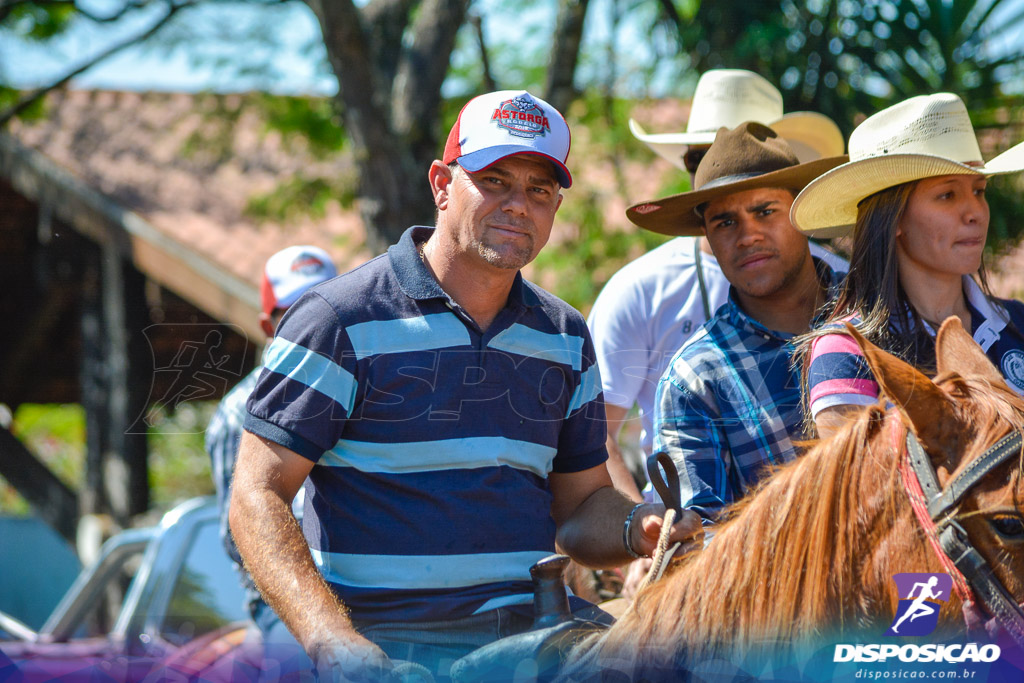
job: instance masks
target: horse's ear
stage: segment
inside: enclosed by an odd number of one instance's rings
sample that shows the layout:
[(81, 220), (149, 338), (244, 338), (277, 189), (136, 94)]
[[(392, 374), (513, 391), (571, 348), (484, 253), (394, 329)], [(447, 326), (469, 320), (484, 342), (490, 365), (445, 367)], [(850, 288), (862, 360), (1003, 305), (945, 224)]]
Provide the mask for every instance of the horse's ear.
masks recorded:
[(914, 431), (927, 450), (929, 446), (943, 446), (949, 435), (942, 432), (954, 426), (953, 413), (951, 400), (934, 382), (911, 365), (882, 350), (863, 337), (852, 324), (846, 323), (847, 330), (860, 346), (883, 394), (892, 401), (911, 424)]
[(957, 316), (950, 316), (942, 324), (937, 334), (936, 343), (936, 358), (938, 375), (951, 371), (963, 376), (980, 376), (999, 383), (1004, 383), (1003, 377), (971, 336), (965, 329)]

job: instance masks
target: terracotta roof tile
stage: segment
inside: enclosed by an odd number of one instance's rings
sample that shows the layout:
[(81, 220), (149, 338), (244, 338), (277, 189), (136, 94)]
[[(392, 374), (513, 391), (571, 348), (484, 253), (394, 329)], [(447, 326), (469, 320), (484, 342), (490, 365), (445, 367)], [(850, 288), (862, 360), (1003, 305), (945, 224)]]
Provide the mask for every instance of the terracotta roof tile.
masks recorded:
[[(301, 172), (307, 176), (336, 177), (352, 171), (345, 154), (329, 160), (316, 159), (304, 145), (267, 131), (252, 96), (69, 90), (50, 94), (51, 116), (32, 122), (14, 121), (8, 129), (24, 144), (43, 152), (49, 159), (229, 273), (256, 286), (263, 263), (274, 252), (290, 244), (309, 243), (325, 247), (343, 272), (372, 256), (364, 248), (364, 231), (357, 212), (331, 203), (322, 218), (299, 218), (284, 224), (254, 220), (244, 209), (252, 196), (269, 191)], [(575, 240), (580, 228), (568, 221), (574, 203), (595, 198), (601, 207), (606, 230), (637, 230), (625, 217), (626, 206), (657, 196), (666, 183), (678, 178), (679, 171), (645, 149), (631, 156), (612, 149), (585, 127), (575, 125), (569, 162), (576, 180), (555, 220), (552, 243)], [(677, 99), (638, 103), (630, 114), (652, 132), (683, 131), (689, 107)], [(1024, 248), (1016, 248), (996, 262), (992, 281), (995, 291), (1002, 296), (1024, 295)], [(1019, 126), (1010, 133), (984, 130), (980, 136), (986, 151), (1004, 148), (1021, 137)], [(236, 121), (225, 126), (208, 114), (213, 111), (234, 113)], [(543, 283), (548, 279), (528, 268), (528, 274)]]
[[(249, 282), (257, 283), (263, 262), (271, 253), (300, 239), (326, 248), (343, 270), (364, 261), (371, 255), (360, 247), (365, 239), (359, 219), (353, 216), (347, 220), (302, 218), (287, 226), (257, 220), (246, 214), (245, 207), (251, 196), (269, 191), (301, 169), (308, 175), (336, 176), (349, 166), (344, 156), (330, 162), (315, 159), (299, 145), (285, 146), (278, 134), (266, 134), (256, 107), (247, 108), (247, 96), (173, 93), (148, 93), (71, 90), (50, 95), (51, 118), (11, 124), (11, 132), (25, 145), (32, 147), (128, 209), (132, 209), (157, 228)], [(240, 110), (236, 122), (226, 127), (203, 112)]]
[[(345, 271), (372, 256), (363, 248), (364, 232), (357, 212), (330, 205), (322, 218), (300, 218), (284, 224), (254, 220), (244, 209), (252, 196), (268, 192), (300, 171), (307, 176), (336, 177), (350, 171), (350, 163), (344, 155), (328, 160), (314, 158), (303, 144), (284, 140), (277, 132), (267, 132), (258, 107), (250, 105), (254, 96), (69, 90), (50, 94), (51, 117), (36, 121), (12, 123), (11, 131), (23, 144), (35, 148), (62, 167), (229, 272), (256, 284), (264, 259), (286, 245), (304, 242), (322, 245)], [(626, 205), (652, 196), (675, 169), (654, 156), (628, 161), (616, 172), (608, 150), (590, 140), (590, 131), (577, 127), (569, 163), (576, 169), (577, 183), (566, 195), (566, 205), (595, 193), (605, 207), (606, 225), (611, 229), (635, 230), (623, 215)], [(651, 124), (681, 120), (680, 105), (671, 103), (644, 106), (638, 115)], [(553, 241), (572, 240), (579, 230), (564, 220), (565, 210), (556, 222)], [(237, 120), (226, 126), (208, 112), (233, 112)]]

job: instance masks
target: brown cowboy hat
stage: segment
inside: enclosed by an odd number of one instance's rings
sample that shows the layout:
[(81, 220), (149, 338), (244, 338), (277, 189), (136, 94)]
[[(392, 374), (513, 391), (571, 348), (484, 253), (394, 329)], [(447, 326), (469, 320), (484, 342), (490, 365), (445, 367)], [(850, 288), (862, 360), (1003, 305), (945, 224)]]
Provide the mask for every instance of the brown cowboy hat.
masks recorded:
[(695, 174), (693, 191), (638, 204), (627, 209), (627, 217), (638, 226), (651, 231), (669, 235), (698, 236), (703, 234), (703, 218), (697, 211), (699, 207), (715, 199), (732, 194), (758, 188), (782, 188), (794, 190), (794, 194), (823, 173), (845, 162), (849, 158), (844, 155), (800, 163), (790, 146), (769, 127), (756, 122), (746, 122), (733, 129), (721, 128)]

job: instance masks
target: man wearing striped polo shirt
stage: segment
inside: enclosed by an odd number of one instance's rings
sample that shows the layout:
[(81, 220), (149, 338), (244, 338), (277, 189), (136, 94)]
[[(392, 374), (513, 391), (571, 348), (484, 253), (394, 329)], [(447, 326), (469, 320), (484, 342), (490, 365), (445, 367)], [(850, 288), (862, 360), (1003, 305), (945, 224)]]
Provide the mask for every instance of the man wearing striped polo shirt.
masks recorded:
[[(250, 399), (231, 509), (231, 530), (257, 585), (324, 674), (329, 667), (344, 677), (380, 674), (391, 658), (417, 661), (444, 677), (452, 660), (504, 635), (527, 629), (533, 619), (529, 567), (559, 547), (585, 565), (607, 568), (654, 550), (663, 507), (649, 504), (637, 506), (613, 488), (606, 467), (604, 408), (593, 346), (582, 315), (519, 274), (547, 241), (563, 189), (572, 183), (566, 166), (570, 132), (561, 114), (528, 92), (502, 91), (474, 98), (462, 109), (440, 160), (433, 162), (427, 175), (437, 208), (437, 228), (411, 227), (386, 254), (309, 292), (289, 310), (267, 355), (266, 368)], [(286, 505), (307, 475), (310, 479), (302, 536)], [(701, 528), (692, 512), (674, 526), (673, 540), (687, 540)]]

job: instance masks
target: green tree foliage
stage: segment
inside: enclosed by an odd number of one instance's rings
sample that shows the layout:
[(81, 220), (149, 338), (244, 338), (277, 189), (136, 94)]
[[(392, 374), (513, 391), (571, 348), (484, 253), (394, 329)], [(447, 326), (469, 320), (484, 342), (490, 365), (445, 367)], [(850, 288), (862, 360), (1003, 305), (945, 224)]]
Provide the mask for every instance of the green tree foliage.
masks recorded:
[(346, 148), (347, 134), (343, 121), (332, 100), (318, 97), (304, 97), (282, 96), (261, 93), (256, 95), (256, 103), (261, 107), (268, 130), (275, 130), (282, 134), (285, 144), (293, 144), (298, 140), (318, 159), (325, 159), (341, 152)]
[[(12, 433), (28, 447), (64, 484), (76, 490), (81, 483), (85, 456), (85, 414), (80, 405), (47, 405), (23, 404), (15, 410), (11, 426)], [(29, 515), (29, 505), (12, 487), (0, 478), (0, 514)]]
[(534, 263), (534, 267), (545, 275), (544, 284), (577, 309), (588, 313), (599, 292), (619, 267), (670, 238), (647, 231), (639, 230), (627, 232), (607, 226), (601, 208), (600, 198), (591, 192), (562, 209), (559, 218), (578, 226), (579, 233), (570, 241), (550, 244), (541, 251)]
[[(1001, 128), (1024, 115), (1024, 45), (1016, 38), (1024, 29), (1024, 5), (1014, 0), (787, 0), (765, 3), (748, 3), (743, 0), (687, 1), (661, 0), (661, 12), (651, 28), (672, 38), (681, 58), (679, 68), (699, 72), (712, 68), (745, 68), (758, 72), (781, 88), (787, 111), (808, 110), (830, 115), (847, 135), (863, 117), (911, 96), (947, 91), (957, 93), (965, 102), (979, 133)], [(992, 185), (993, 218), (991, 248), (999, 249), (1024, 235), (1024, 226), (1013, 218), (1024, 213), (1024, 195), (1019, 184), (1001, 182)]]
[(62, 33), (79, 12), (72, 3), (55, 3), (11, 2), (0, 3), (0, 20), (7, 29), (24, 39), (39, 41), (46, 40)]
[[(162, 510), (188, 497), (213, 493), (209, 458), (204, 449), (205, 429), (216, 407), (212, 402), (182, 403), (174, 413), (158, 412), (153, 415), (154, 424), (149, 429), (151, 497), (154, 506)], [(14, 412), (11, 431), (66, 484), (74, 490), (79, 490), (84, 482), (86, 425), (84, 409), (79, 405), (53, 405), (21, 404)], [(11, 487), (0, 478), (0, 514), (30, 515), (29, 504)]]
[[(266, 121), (265, 132), (277, 131), (286, 146), (300, 146), (311, 154), (314, 159), (322, 160), (346, 152), (347, 134), (335, 100), (327, 98), (283, 96), (261, 93), (250, 96)], [(267, 192), (251, 197), (247, 203), (246, 212), (254, 218), (284, 222), (304, 216), (323, 217), (329, 204), (335, 200), (342, 208), (352, 209), (355, 203), (359, 182), (354, 172), (325, 177), (300, 173)]]
[[(578, 309), (588, 313), (599, 292), (614, 273), (627, 263), (666, 241), (668, 237), (629, 226), (624, 216), (618, 221), (610, 220), (606, 207), (607, 197), (579, 182), (568, 192), (556, 219), (575, 227), (577, 232), (571, 239), (551, 242), (540, 253), (532, 266), (539, 272), (541, 283)], [(649, 160), (651, 152), (630, 134), (626, 127), (633, 101), (613, 97), (605, 88), (592, 88), (584, 92), (570, 111), (570, 125), (576, 129), (586, 128), (588, 139), (586, 150), (574, 149), (569, 161), (573, 169), (599, 163), (611, 169), (615, 176), (616, 193), (629, 204), (641, 198), (628, 196), (624, 161)], [(690, 190), (688, 177), (682, 172), (670, 174), (668, 183), (661, 188), (659, 196)]]
[[(0, 35), (6, 34), (23, 41), (44, 42), (64, 32), (77, 14), (73, 4), (51, 4), (43, 5), (27, 2), (19, 3), (6, 1), (0, 3)], [(0, 63), (0, 111), (12, 106), (18, 101), (19, 91), (9, 86), (4, 75), (4, 65)], [(37, 104), (25, 111), (23, 115), (27, 117), (39, 116), (43, 108)]]
[(152, 502), (158, 509), (165, 509), (190, 496), (213, 494), (214, 488), (210, 470), (210, 460), (204, 448), (204, 443), (206, 428), (216, 408), (216, 402), (183, 402), (173, 412), (152, 414), (153, 423), (149, 430), (148, 440), (150, 451), (150, 487)]
[[(992, 109), (1019, 103), (1024, 46), (1012, 39), (1024, 28), (1024, 7), (1014, 0), (819, 0), (748, 3), (741, 0), (700, 1), (694, 12), (691, 1), (676, 4), (665, 0), (655, 29), (669, 32), (688, 68), (698, 71), (725, 67), (753, 69), (781, 87), (788, 110), (813, 110), (832, 116), (848, 134), (857, 117), (913, 95), (943, 91), (957, 92), (984, 122)], [(688, 22), (686, 11), (692, 12), (693, 20)]]

